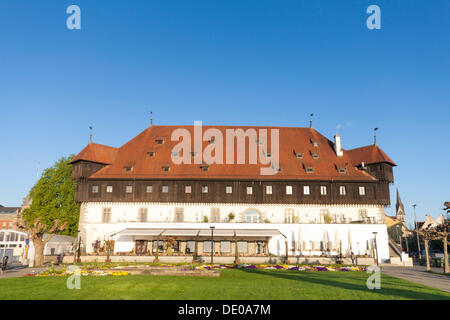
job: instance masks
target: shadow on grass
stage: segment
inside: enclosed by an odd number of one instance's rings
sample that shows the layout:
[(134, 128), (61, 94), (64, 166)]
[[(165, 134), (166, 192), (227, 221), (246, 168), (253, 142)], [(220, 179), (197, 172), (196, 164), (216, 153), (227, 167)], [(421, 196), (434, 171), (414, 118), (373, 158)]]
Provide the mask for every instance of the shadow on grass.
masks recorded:
[[(326, 286), (348, 290), (364, 292), (366, 294), (377, 294), (389, 296), (394, 296), (399, 298), (421, 300), (450, 300), (450, 297), (443, 291), (442, 295), (424, 292), (419, 292), (424, 289), (422, 286), (409, 282), (399, 284), (406, 289), (383, 288), (383, 282), (392, 286), (399, 285), (392, 282), (393, 279), (397, 280), (395, 277), (391, 279), (381, 278), (381, 289), (369, 290), (366, 286), (366, 281), (369, 276), (367, 273), (367, 278), (348, 278), (347, 273), (338, 274), (343, 281), (336, 281), (328, 277), (322, 277), (322, 274), (318, 271), (311, 272), (287, 271), (286, 270), (280, 271), (273, 270), (237, 269), (243, 272), (279, 278), (289, 280), (303, 282), (308, 282), (313, 284)], [(362, 281), (362, 284), (355, 284), (350, 282), (353, 281)], [(403, 282), (404, 280), (398, 279)]]

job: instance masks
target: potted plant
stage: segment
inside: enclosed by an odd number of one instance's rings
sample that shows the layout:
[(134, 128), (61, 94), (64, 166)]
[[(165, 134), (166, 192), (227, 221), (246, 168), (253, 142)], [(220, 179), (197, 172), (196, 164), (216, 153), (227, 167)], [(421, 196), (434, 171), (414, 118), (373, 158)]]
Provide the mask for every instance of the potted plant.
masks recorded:
[(228, 221), (230, 222), (234, 220), (235, 218), (235, 214), (232, 212), (231, 211), (228, 215)]

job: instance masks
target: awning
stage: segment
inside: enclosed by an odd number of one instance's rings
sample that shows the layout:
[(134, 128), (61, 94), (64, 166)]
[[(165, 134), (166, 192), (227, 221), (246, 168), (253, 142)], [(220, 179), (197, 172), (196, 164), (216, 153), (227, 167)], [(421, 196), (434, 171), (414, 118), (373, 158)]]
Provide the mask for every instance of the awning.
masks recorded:
[[(192, 228), (181, 228), (173, 229), (151, 228), (128, 228), (112, 234), (110, 236), (119, 235), (150, 236), (183, 236), (196, 237), (197, 235), (201, 237), (211, 237), (211, 228), (205, 228), (200, 229)], [(215, 228), (213, 234), (217, 237), (228, 237), (233, 238), (234, 236), (241, 237), (266, 237), (281, 236), (285, 237), (279, 230), (275, 229), (225, 229)]]
[(121, 231), (111, 234), (111, 236), (118, 235), (116, 234), (122, 235), (126, 235), (153, 236), (157, 236), (161, 234), (165, 231), (165, 229), (141, 228), (128, 228)]

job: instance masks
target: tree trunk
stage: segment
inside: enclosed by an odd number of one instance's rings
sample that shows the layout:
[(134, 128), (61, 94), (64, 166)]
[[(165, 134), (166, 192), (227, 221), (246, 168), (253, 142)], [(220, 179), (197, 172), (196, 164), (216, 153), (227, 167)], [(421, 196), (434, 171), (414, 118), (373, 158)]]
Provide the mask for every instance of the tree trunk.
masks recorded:
[(448, 236), (447, 233), (444, 237), (443, 241), (444, 249), (444, 273), (450, 273), (449, 265), (448, 260), (448, 242), (447, 238)]
[(426, 260), (426, 271), (430, 271), (431, 270), (430, 268), (430, 264), (428, 243), (429, 243), (428, 239), (424, 239), (425, 250)]
[(44, 255), (45, 243), (41, 240), (43, 239), (33, 239), (34, 251), (34, 267), (42, 267), (44, 264)]

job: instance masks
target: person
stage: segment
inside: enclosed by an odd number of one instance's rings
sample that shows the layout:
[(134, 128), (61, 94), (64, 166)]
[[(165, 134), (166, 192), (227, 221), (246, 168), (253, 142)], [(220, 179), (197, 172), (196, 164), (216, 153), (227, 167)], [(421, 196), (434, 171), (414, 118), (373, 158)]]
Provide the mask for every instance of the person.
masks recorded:
[(354, 253), (352, 250), (351, 255), (352, 265), (356, 264), (355, 263), (355, 258), (356, 258)]

